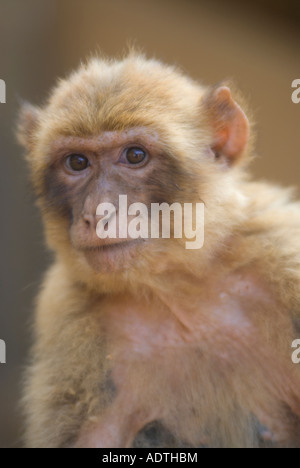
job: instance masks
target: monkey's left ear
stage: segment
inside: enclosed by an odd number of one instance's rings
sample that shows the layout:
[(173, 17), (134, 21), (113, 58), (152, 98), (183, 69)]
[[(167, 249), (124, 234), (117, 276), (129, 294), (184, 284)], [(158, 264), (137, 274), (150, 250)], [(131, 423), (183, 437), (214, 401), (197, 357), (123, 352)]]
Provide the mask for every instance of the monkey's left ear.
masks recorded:
[(209, 123), (213, 131), (213, 140), (211, 146), (212, 151), (218, 156), (223, 156), (227, 159), (229, 163), (234, 163), (242, 156), (246, 148), (249, 138), (249, 122), (245, 114), (239, 105), (233, 100), (229, 87), (223, 86), (214, 90), (204, 97), (203, 102), (209, 117)]
[(20, 144), (25, 147), (28, 151), (32, 150), (34, 143), (35, 132), (39, 122), (40, 116), (40, 110), (28, 103), (23, 103), (19, 112), (18, 120), (17, 125), (17, 137)]

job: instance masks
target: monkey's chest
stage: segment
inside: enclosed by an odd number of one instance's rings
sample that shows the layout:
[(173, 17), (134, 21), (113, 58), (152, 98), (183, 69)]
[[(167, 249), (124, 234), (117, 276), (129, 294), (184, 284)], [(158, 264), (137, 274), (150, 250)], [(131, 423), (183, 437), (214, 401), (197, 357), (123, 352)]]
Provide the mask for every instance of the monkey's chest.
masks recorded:
[[(180, 353), (188, 358), (193, 354), (197, 354), (199, 360), (199, 351), (207, 352), (207, 355), (212, 355), (217, 344), (221, 344), (222, 349), (227, 348), (232, 338), (237, 343), (253, 332), (253, 326), (243, 310), (238, 300), (225, 293), (220, 293), (212, 302), (211, 298), (201, 297), (184, 306), (173, 304), (172, 308), (168, 308), (158, 301), (151, 304), (136, 303), (130, 300), (112, 303), (107, 306), (103, 320), (103, 327), (105, 335), (108, 339), (108, 360), (117, 363), (118, 361), (127, 362), (139, 360), (145, 363), (166, 356), (172, 360)], [(223, 336), (226, 336), (226, 343), (223, 343)]]
[[(259, 425), (254, 418), (276, 428), (271, 417), (265, 418), (266, 412), (273, 416), (273, 410), (280, 406), (280, 398), (276, 396), (269, 401), (270, 387), (274, 394), (274, 385), (268, 386), (274, 377), (272, 368), (265, 364), (272, 361), (273, 349), (282, 350), (282, 343), (276, 327), (272, 327), (277, 307), (268, 291), (250, 277), (238, 276), (221, 281), (211, 290), (202, 286), (197, 297), (180, 299), (180, 295), (167, 298), (161, 297), (150, 302), (137, 301), (130, 297), (115, 298), (102, 304), (102, 319), (101, 328), (106, 344), (105, 368), (108, 380), (107, 393), (113, 387), (112, 408), (125, 408), (126, 418), (132, 419), (136, 433), (153, 421), (159, 421), (179, 440), (192, 446), (206, 445), (206, 435), (221, 446), (245, 446), (249, 437), (259, 437)], [(244, 431), (232, 429), (228, 432), (228, 424), (234, 418), (243, 422)], [(288, 315), (281, 314), (281, 329), (289, 330)], [(288, 353), (284, 348), (283, 357), (285, 365), (279, 369), (286, 369), (291, 362)], [(258, 392), (249, 392), (249, 388), (253, 388), (253, 381)], [(229, 432), (232, 440), (224, 440)], [(268, 411), (262, 401), (268, 402)]]
[(239, 347), (243, 348), (244, 343), (253, 332), (251, 324), (246, 318), (237, 302), (229, 298), (221, 297), (218, 302), (210, 303), (203, 299), (196, 302), (193, 307), (181, 308), (171, 311), (159, 303), (144, 305), (124, 301), (122, 304), (111, 304), (105, 316), (105, 334), (108, 338), (106, 360), (114, 381), (117, 387), (124, 386), (124, 382), (135, 382), (135, 387), (138, 380), (137, 374), (142, 375), (143, 385), (147, 380), (149, 388), (153, 386), (153, 393), (157, 392), (158, 386), (164, 386), (169, 388), (170, 392), (178, 392), (181, 387), (185, 389), (190, 380), (190, 388), (200, 385), (200, 374), (211, 372), (222, 362), (223, 366), (232, 366), (237, 354)]
[[(160, 421), (177, 439), (192, 445), (206, 444), (206, 434), (216, 434), (215, 438), (222, 446), (223, 437), (227, 432), (227, 413), (243, 420), (245, 432), (235, 431), (232, 445), (243, 446), (249, 431), (253, 431), (253, 413), (259, 418), (262, 413), (260, 399), (262, 392), (269, 394), (266, 384), (265, 374), (268, 370), (264, 364), (270, 356), (273, 345), (280, 347), (280, 342), (266, 319), (274, 314), (274, 304), (265, 293), (257, 289), (253, 295), (253, 286), (247, 280), (233, 283), (233, 287), (221, 288), (193, 299), (193, 303), (180, 304), (175, 298), (170, 298), (169, 307), (162, 300), (149, 303), (136, 302), (128, 298), (104, 304), (102, 329), (107, 343), (105, 365), (110, 383), (114, 384), (113, 407), (126, 407), (126, 414), (139, 422), (137, 431), (154, 421)], [(254, 380), (259, 389), (258, 397), (248, 393)], [(244, 400), (244, 409), (238, 402)], [(268, 323), (268, 327), (263, 328), (264, 321)], [(219, 418), (224, 414), (224, 422)]]
[[(131, 415), (142, 414), (140, 428), (154, 421), (158, 421), (182, 442), (187, 441), (191, 444), (205, 443), (205, 433), (209, 430), (207, 424), (214, 424), (214, 414), (219, 414), (218, 402), (222, 402), (227, 385), (226, 381), (234, 371), (238, 347), (243, 345), (243, 341), (250, 332), (250, 326), (235, 302), (228, 301), (221, 309), (215, 302), (212, 306), (201, 300), (192, 308), (178, 310), (173, 313), (159, 303), (144, 305), (124, 301), (118, 308), (115, 303), (106, 315), (105, 332), (108, 338), (106, 361), (110, 383), (113, 383), (115, 405), (122, 407), (124, 397), (126, 401), (126, 412)], [(208, 412), (211, 407), (210, 414), (204, 417)]]

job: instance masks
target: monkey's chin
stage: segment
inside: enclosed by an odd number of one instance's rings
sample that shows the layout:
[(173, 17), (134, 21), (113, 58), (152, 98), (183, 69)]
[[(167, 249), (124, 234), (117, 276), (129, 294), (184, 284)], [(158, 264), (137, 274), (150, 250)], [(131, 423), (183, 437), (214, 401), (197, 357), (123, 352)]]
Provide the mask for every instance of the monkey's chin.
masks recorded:
[(93, 247), (89, 247), (82, 250), (86, 261), (92, 269), (99, 273), (110, 273), (127, 270), (132, 268), (136, 261), (136, 257), (141, 254), (141, 250), (146, 242), (142, 239), (134, 239), (117, 243)]

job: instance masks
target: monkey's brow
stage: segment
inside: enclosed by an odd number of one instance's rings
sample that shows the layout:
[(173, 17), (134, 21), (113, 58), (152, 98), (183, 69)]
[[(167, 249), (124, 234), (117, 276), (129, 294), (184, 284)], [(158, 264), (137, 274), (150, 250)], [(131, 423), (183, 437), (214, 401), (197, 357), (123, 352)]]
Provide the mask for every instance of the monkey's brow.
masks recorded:
[(141, 127), (120, 131), (106, 131), (98, 135), (85, 137), (69, 136), (62, 136), (55, 140), (51, 146), (53, 151), (56, 152), (69, 148), (86, 150), (94, 152), (119, 146), (129, 143), (143, 143), (151, 149), (151, 147), (157, 147), (159, 140), (158, 136), (155, 132), (145, 128)]

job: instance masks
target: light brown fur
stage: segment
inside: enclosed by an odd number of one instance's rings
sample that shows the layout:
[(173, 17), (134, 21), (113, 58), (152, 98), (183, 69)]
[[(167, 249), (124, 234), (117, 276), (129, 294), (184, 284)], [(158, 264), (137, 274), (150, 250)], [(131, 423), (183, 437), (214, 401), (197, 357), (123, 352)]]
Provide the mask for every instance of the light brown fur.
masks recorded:
[[(38, 300), (32, 363), (27, 374), (24, 401), (27, 419), (26, 445), (32, 447), (65, 447), (74, 446), (117, 447), (150, 444), (137, 433), (157, 419), (172, 435), (173, 443), (191, 446), (250, 447), (272, 444), (276, 446), (300, 446), (300, 370), (291, 360), (291, 345), (298, 332), (294, 325), (300, 316), (300, 204), (294, 201), (289, 190), (250, 180), (246, 168), (253, 152), (251, 143), (240, 151), (224, 151), (223, 138), (214, 136), (223, 129), (223, 122), (231, 121), (232, 104), (220, 105), (214, 90), (201, 86), (174, 69), (132, 53), (121, 61), (93, 60), (58, 85), (42, 109), (24, 108), (20, 120), (19, 139), (26, 146), (34, 184), (43, 214), (48, 245), (55, 251), (55, 263), (47, 274)], [(47, 202), (45, 175), (58, 156), (58, 143), (70, 138), (73, 145), (102, 147), (104, 166), (106, 146), (119, 145), (127, 130), (141, 128), (141, 138), (153, 138), (153, 151), (176, 161), (183, 170), (176, 196), (195, 202), (203, 200), (205, 204), (205, 240), (203, 249), (187, 251), (179, 239), (149, 241), (128, 257), (122, 269), (123, 253), (95, 270), (70, 239), (70, 222)], [(117, 186), (108, 186), (105, 193), (112, 201), (119, 194)], [(143, 173), (135, 172), (136, 185), (142, 184), (150, 169), (145, 168)], [(215, 160), (206, 149), (222, 152), (220, 160)], [(264, 425), (268, 429), (264, 438)]]

